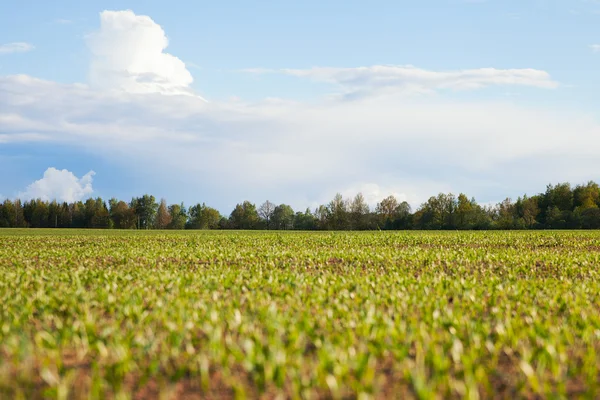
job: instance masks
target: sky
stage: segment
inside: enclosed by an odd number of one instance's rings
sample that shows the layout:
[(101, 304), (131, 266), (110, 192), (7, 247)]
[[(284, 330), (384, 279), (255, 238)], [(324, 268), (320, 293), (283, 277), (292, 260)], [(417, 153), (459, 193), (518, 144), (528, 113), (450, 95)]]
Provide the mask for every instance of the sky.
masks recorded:
[(38, 198), (72, 201), (94, 197), (128, 199), (148, 192), (171, 203), (206, 203), (227, 214), (241, 201), (286, 203), (299, 210), (328, 202), (338, 192), (349, 198), (361, 191), (371, 206), (390, 194), (416, 207), (438, 192), (464, 193), (484, 204), (544, 191), (547, 183), (600, 181), (600, 0), (380, 0), (226, 1), (57, 1), (0, 1), (0, 198)]

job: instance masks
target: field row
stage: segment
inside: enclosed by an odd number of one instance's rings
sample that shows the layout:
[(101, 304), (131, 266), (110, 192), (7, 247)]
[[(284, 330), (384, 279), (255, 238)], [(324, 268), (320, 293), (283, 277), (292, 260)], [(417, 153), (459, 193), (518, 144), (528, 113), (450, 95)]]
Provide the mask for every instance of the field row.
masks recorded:
[(0, 231), (0, 397), (19, 398), (186, 398), (261, 397), (324, 398), (559, 397), (599, 397), (600, 389), (600, 234), (595, 232), (329, 233), (201, 232), (157, 232), (35, 231)]

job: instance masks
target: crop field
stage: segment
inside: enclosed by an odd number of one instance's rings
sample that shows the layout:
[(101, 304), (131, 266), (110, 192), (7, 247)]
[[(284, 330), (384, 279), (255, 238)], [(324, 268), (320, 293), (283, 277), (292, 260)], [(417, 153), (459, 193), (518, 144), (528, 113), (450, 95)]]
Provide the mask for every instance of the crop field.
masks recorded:
[(66, 230), (0, 230), (0, 398), (14, 399), (279, 398), (600, 398), (600, 232), (375, 232), (365, 233), (98, 231)]

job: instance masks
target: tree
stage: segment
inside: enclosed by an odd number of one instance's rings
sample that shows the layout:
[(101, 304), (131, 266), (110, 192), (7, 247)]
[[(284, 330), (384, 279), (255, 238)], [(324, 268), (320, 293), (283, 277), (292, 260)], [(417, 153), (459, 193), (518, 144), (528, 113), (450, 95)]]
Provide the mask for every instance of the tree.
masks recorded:
[(174, 229), (181, 230), (185, 228), (188, 221), (187, 211), (183, 203), (179, 204), (181, 205), (176, 204), (170, 205), (168, 209), (170, 215), (171, 215), (172, 219), (168, 227), (170, 229)]
[(546, 203), (547, 207), (557, 207), (560, 211), (571, 210), (573, 209), (573, 193), (569, 183), (561, 183), (554, 186), (550, 185), (547, 186), (545, 197), (546, 197)]
[(215, 209), (207, 206), (203, 203), (204, 204), (198, 204), (190, 208), (190, 216), (189, 227), (193, 229), (218, 229), (222, 217), (219, 212)]
[(366, 202), (362, 193), (358, 193), (350, 203), (349, 209), (350, 215), (350, 229), (361, 230), (367, 229), (367, 217), (369, 213), (369, 208)]
[(327, 216), (329, 228), (336, 230), (342, 230), (347, 229), (349, 225), (348, 212), (348, 205), (340, 193), (337, 193), (327, 207), (328, 216)]
[(48, 205), (48, 226), (54, 228), (58, 228), (59, 226), (59, 215), (61, 212), (61, 206), (56, 202), (58, 201), (54, 200)]
[(232, 212), (229, 219), (233, 229), (257, 229), (259, 221), (259, 217), (258, 213), (254, 204), (248, 201), (245, 201), (241, 204), (237, 204), (235, 208)]
[(376, 205), (376, 213), (381, 217), (382, 225), (385, 226), (386, 222), (394, 219), (395, 217), (396, 210), (398, 207), (398, 201), (394, 196), (390, 195), (384, 199)]
[(518, 201), (519, 205), (519, 215), (521, 219), (522, 217), (524, 227), (531, 229), (535, 227), (537, 223), (537, 218), (540, 212), (538, 204), (538, 197), (530, 197), (524, 196), (522, 200)]
[(269, 230), (271, 226), (270, 222), (275, 209), (275, 205), (269, 201), (267, 200), (259, 207), (258, 211), (258, 215), (265, 221), (267, 230), (268, 228)]
[(26, 221), (29, 226), (33, 228), (46, 228), (48, 225), (48, 218), (49, 214), (48, 207), (46, 203), (40, 199), (37, 199), (24, 203), (23, 208), (23, 213)]
[(585, 209), (581, 212), (582, 222), (582, 227), (585, 229), (600, 229), (600, 208), (596, 207), (590, 207)]
[(14, 203), (7, 199), (3, 202), (0, 213), (0, 227), (17, 227), (17, 222), (16, 208)]
[(77, 228), (85, 228), (85, 207), (82, 201), (78, 201), (70, 204), (69, 210), (71, 217), (72, 227)]
[(457, 212), (457, 229), (470, 229), (472, 226), (472, 216), (474, 209), (474, 202), (470, 201), (465, 194), (462, 193), (458, 195), (456, 214)]
[(15, 212), (15, 227), (22, 228), (27, 226), (24, 215), (24, 208), (22, 203), (20, 199), (16, 199), (14, 202)]
[(457, 203), (455, 196), (452, 193), (446, 194), (441, 193), (437, 196), (433, 196), (429, 198), (427, 202), (422, 204), (415, 216), (415, 224), (422, 229), (455, 229), (456, 224), (454, 220)]
[(146, 194), (141, 197), (132, 199), (131, 206), (138, 220), (138, 229), (147, 229), (153, 226), (154, 220), (158, 209), (158, 205), (154, 196), (148, 195)]
[(409, 203), (405, 201), (401, 202), (396, 208), (395, 213), (395, 219), (393, 223), (393, 229), (410, 229), (412, 226), (412, 222), (411, 207)]
[(328, 216), (329, 212), (326, 206), (325, 205), (321, 205), (315, 209), (314, 216), (316, 229), (320, 229), (323, 230), (328, 229)]
[(598, 204), (600, 203), (600, 187), (595, 182), (589, 181), (585, 186), (581, 185), (576, 186), (573, 192), (574, 202), (574, 206), (584, 210), (591, 208), (598, 208)]
[(507, 198), (497, 205), (497, 217), (496, 224), (497, 228), (502, 229), (513, 229), (515, 226), (515, 207), (511, 198)]
[(137, 223), (137, 219), (135, 215), (134, 210), (130, 208), (128, 204), (123, 201), (117, 201), (116, 199), (112, 199), (109, 201), (110, 207), (109, 213), (115, 229), (134, 229)]
[(161, 199), (160, 203), (157, 210), (155, 221), (154, 225), (156, 229), (166, 229), (172, 221), (172, 217), (168, 210), (166, 201), (165, 199)]
[(311, 212), (309, 208), (307, 208), (304, 213), (300, 212), (297, 212), (294, 218), (294, 229), (301, 230), (314, 230), (317, 228), (316, 223), (316, 218)]
[(272, 218), (272, 222), (275, 229), (284, 230), (288, 230), (293, 228), (294, 218), (294, 211), (290, 205), (282, 204), (276, 207), (275, 207)]
[(109, 228), (111, 224), (110, 214), (104, 202), (101, 198), (94, 199), (90, 197), (84, 204), (84, 212), (83, 210), (84, 219), (83, 226), (87, 228)]
[(546, 228), (553, 229), (564, 229), (566, 223), (563, 218), (562, 212), (560, 210), (558, 206), (553, 206), (548, 209), (546, 213)]

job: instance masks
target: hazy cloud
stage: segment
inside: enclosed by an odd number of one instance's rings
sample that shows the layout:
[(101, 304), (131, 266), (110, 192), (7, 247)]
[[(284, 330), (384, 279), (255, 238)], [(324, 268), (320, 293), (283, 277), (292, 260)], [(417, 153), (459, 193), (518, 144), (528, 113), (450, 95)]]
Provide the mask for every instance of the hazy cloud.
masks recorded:
[(433, 71), (422, 69), (412, 66), (393, 66), (378, 65), (369, 67), (343, 68), (316, 67), (308, 69), (247, 69), (246, 72), (255, 73), (278, 73), (325, 82), (337, 85), (344, 96), (353, 98), (384, 94), (413, 92), (424, 93), (442, 90), (470, 90), (503, 85), (526, 86), (549, 89), (557, 88), (559, 84), (553, 80), (547, 72), (534, 69), (506, 69), (486, 68), (449, 71)]
[(27, 52), (32, 50), (35, 48), (32, 44), (24, 42), (16, 42), (12, 43), (9, 43), (1, 45), (0, 46), (0, 55), (4, 54), (17, 53)]

